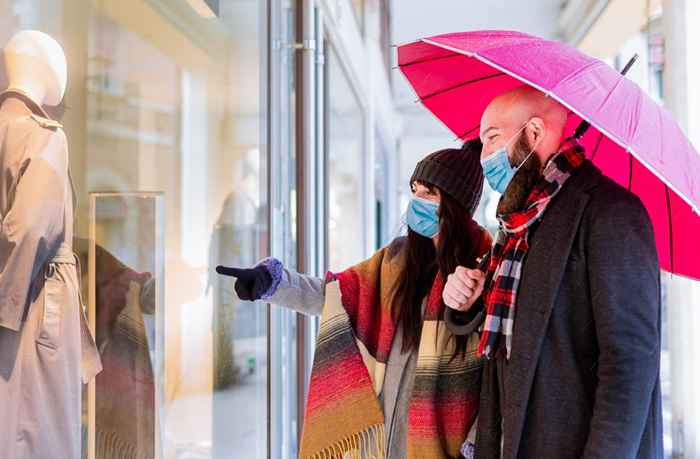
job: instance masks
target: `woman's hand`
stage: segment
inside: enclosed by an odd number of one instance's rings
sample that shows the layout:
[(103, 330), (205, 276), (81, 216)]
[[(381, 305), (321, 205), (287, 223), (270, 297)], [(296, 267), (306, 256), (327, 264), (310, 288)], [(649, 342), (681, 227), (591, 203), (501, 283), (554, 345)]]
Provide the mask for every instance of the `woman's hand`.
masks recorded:
[(241, 300), (254, 301), (261, 299), (263, 294), (270, 289), (273, 282), (272, 277), (265, 266), (260, 265), (249, 269), (234, 268), (222, 266), (217, 266), (216, 271), (219, 274), (236, 278), (235, 287), (236, 294)]
[(485, 275), (481, 270), (475, 269), (470, 269), (459, 266), (454, 273), (448, 276), (447, 281), (443, 290), (443, 300), (447, 306), (453, 309), (461, 311), (468, 311), (484, 291)]

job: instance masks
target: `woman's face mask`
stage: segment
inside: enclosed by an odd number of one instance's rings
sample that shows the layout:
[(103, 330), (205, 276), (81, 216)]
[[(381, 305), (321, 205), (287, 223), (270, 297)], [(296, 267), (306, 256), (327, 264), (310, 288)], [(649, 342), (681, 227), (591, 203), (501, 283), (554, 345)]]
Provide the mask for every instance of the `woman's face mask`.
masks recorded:
[(434, 202), (414, 196), (409, 203), (407, 211), (407, 224), (413, 231), (427, 238), (432, 238), (438, 234), (439, 228), (438, 204)]
[(513, 142), (528, 124), (525, 124), (499, 149), (486, 158), (481, 160), (481, 164), (484, 172), (484, 175), (491, 188), (499, 193), (503, 194), (512, 179), (520, 168), (530, 157), (534, 152), (537, 146), (537, 143), (532, 150), (522, 162), (516, 167), (512, 166), (508, 157), (507, 147)]

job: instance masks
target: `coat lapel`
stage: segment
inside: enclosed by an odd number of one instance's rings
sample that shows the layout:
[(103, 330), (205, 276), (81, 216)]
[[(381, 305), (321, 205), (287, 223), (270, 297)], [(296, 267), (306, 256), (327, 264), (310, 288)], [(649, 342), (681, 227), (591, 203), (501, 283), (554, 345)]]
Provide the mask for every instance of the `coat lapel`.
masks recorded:
[(594, 177), (590, 175), (597, 170), (585, 162), (578, 174), (571, 178), (551, 204), (531, 241), (531, 246), (525, 261), (521, 283), (518, 294), (516, 316), (514, 324), (511, 358), (506, 364), (505, 381), (506, 400), (501, 400), (505, 405), (500, 408), (504, 415), (504, 457), (516, 457), (520, 440), (529, 396), (542, 342), (545, 335), (558, 290), (561, 283), (573, 242), (578, 231), (579, 224), (589, 198), (582, 185), (586, 182), (591, 182)]

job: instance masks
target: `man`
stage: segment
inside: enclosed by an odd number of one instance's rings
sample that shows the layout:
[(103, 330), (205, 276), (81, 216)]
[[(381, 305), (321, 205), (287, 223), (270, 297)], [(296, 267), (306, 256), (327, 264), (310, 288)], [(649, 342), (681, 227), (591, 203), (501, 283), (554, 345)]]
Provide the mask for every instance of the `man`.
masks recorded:
[(481, 119), (482, 163), (489, 185), (503, 194), (498, 209), (500, 228), (486, 274), (461, 268), (449, 277), (442, 296), (449, 307), (466, 311), (484, 291), (486, 315), (480, 350), (489, 360), (484, 371), (476, 449), (476, 458), (658, 458), (663, 457), (659, 375), (660, 329), (660, 300), (659, 269), (652, 228), (642, 202), (633, 194), (601, 174), (573, 141), (563, 138), (567, 112), (559, 103), (526, 86), (493, 99)]

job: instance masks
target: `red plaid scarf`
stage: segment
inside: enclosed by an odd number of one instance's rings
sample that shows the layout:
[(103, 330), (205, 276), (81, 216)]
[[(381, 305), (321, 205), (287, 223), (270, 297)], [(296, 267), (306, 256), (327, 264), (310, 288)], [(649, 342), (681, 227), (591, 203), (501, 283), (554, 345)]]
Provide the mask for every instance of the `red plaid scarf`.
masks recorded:
[(585, 159), (583, 148), (572, 139), (567, 139), (562, 150), (552, 158), (544, 170), (542, 179), (537, 183), (529, 195), (523, 210), (498, 216), (500, 227), (492, 251), (486, 279), (492, 279), (485, 294), (486, 317), (478, 353), (489, 358), (504, 349), (506, 358), (510, 359), (513, 327), (515, 317), (517, 296), (524, 260), (529, 249), (528, 239), (530, 228), (542, 218), (554, 196), (559, 192), (574, 170), (580, 166)]

